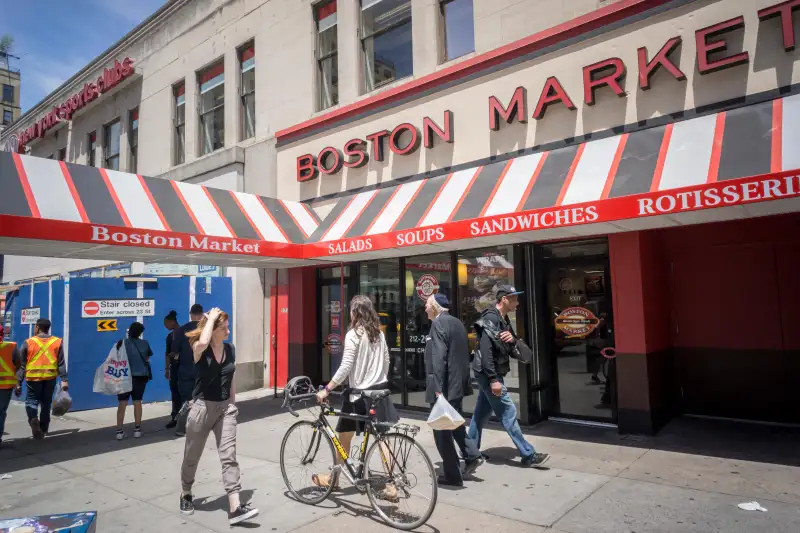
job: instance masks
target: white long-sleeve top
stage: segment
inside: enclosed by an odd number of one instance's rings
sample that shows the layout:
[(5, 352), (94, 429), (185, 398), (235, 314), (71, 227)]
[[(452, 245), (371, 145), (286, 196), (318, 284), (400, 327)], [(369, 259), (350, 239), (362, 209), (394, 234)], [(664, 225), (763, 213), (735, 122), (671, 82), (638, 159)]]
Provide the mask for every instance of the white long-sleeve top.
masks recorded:
[[(342, 362), (332, 380), (337, 384), (343, 384), (349, 377), (349, 387), (357, 389), (365, 389), (386, 382), (389, 369), (389, 351), (382, 331), (377, 342), (371, 343), (366, 332), (363, 328), (349, 330), (345, 337), (343, 356)], [(350, 401), (355, 401), (359, 395), (353, 395)]]

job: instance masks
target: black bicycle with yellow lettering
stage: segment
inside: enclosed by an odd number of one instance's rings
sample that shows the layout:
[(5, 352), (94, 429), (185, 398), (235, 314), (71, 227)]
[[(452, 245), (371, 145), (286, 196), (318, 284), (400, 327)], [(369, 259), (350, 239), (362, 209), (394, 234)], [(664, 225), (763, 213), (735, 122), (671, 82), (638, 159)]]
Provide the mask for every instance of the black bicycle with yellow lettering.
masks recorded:
[[(390, 394), (389, 390), (356, 391), (367, 401), (369, 415), (345, 414), (326, 403), (318, 404), (316, 400), (316, 390), (308, 377), (297, 377), (288, 382), (283, 404), (293, 416), (300, 417), (293, 408), (294, 404), (305, 403), (304, 407), (320, 410), (314, 419), (298, 421), (288, 429), (281, 444), (280, 465), (284, 481), (291, 494), (301, 502), (313, 505), (321, 503), (338, 487), (342, 475), (361, 492), (366, 492), (372, 507), (383, 520), (395, 528), (406, 530), (416, 529), (427, 521), (435, 508), (438, 490), (435, 469), (428, 455), (414, 439), (420, 427), (407, 424), (381, 424), (375, 420), (375, 404)], [(326, 416), (338, 416), (364, 422), (365, 430), (361, 444), (345, 451)]]

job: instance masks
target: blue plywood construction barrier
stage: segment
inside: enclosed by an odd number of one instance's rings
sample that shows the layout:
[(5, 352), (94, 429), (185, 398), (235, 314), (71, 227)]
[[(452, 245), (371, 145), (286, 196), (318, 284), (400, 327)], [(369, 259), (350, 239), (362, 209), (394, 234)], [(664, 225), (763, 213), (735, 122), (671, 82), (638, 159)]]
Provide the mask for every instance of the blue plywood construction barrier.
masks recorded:
[[(154, 379), (147, 385), (144, 402), (165, 401), (170, 399), (169, 384), (164, 375), (167, 331), (163, 324), (163, 318), (172, 310), (177, 311), (180, 323), (188, 322), (192, 298), (206, 309), (217, 306), (229, 312), (232, 308), (232, 284), (230, 278), (217, 278), (162, 277), (152, 281), (127, 281), (123, 278), (72, 278), (68, 281), (56, 280), (20, 287), (12, 300), (12, 339), (19, 343), (24, 342), (32, 332), (32, 328), (21, 324), (22, 308), (31, 307), (31, 290), (33, 294), (33, 306), (40, 307), (42, 317), (49, 316), (53, 324), (51, 333), (65, 339), (70, 387), (74, 410), (83, 410), (114, 406), (117, 402), (116, 397), (93, 393), (94, 373), (107, 356), (114, 343), (123, 338), (136, 317), (108, 317), (117, 320), (117, 331), (98, 331), (98, 317), (83, 318), (83, 302), (89, 300), (140, 299), (153, 299), (155, 304), (154, 316), (142, 317), (145, 330), (143, 337), (149, 343), (154, 354), (151, 363)], [(189, 291), (193, 281), (195, 291)]]

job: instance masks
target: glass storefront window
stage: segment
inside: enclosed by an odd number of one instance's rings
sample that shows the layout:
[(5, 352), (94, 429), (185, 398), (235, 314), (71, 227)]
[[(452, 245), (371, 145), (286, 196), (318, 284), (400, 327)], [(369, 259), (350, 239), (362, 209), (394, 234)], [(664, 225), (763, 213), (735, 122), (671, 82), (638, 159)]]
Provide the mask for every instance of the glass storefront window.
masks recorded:
[[(467, 329), (470, 351), (476, 347), (477, 336), (472, 326), (484, 310), (495, 305), (494, 289), (499, 284), (514, 284), (515, 275), (514, 268), (513, 247), (509, 245), (469, 251), (459, 253), (457, 259), (457, 275), (460, 318)], [(519, 386), (520, 364), (512, 360), (510, 373), (505, 377), (505, 383), (513, 400), (517, 406), (518, 416), (520, 412)], [(474, 409), (476, 395), (464, 398), (464, 410), (471, 413)], [(514, 330), (519, 333), (516, 312), (508, 314)]]
[(378, 314), (382, 330), (386, 339), (390, 355), (389, 379), (393, 403), (402, 404), (402, 358), (400, 337), (401, 325), (401, 301), (400, 268), (399, 259), (388, 259), (361, 263), (359, 293), (370, 297)]
[(438, 254), (434, 255), (414, 257), (406, 259), (404, 276), (406, 303), (405, 301), (406, 321), (405, 328), (406, 342), (405, 346), (406, 356), (406, 384), (409, 406), (428, 408), (429, 406), (425, 401), (426, 377), (424, 358), (426, 338), (430, 330), (430, 322), (425, 311), (425, 305), (428, 297), (437, 292), (445, 295), (452, 302), (454, 295), (452, 288), (451, 254)]

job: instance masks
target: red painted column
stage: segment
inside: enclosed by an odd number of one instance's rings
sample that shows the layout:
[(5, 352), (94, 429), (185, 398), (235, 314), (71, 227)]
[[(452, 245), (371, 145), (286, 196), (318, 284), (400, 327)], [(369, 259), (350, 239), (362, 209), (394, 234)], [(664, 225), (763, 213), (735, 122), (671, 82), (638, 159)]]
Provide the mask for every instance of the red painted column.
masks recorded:
[(317, 267), (299, 267), (288, 270), (287, 300), (288, 378), (304, 375), (310, 377), (315, 384), (321, 381), (321, 356), (317, 336), (318, 305), (317, 298)]
[(609, 235), (609, 241), (615, 330), (618, 414), (619, 429), (621, 433), (655, 433), (670, 416), (673, 377), (670, 328), (670, 304), (668, 280), (668, 268), (660, 232), (632, 232)]

